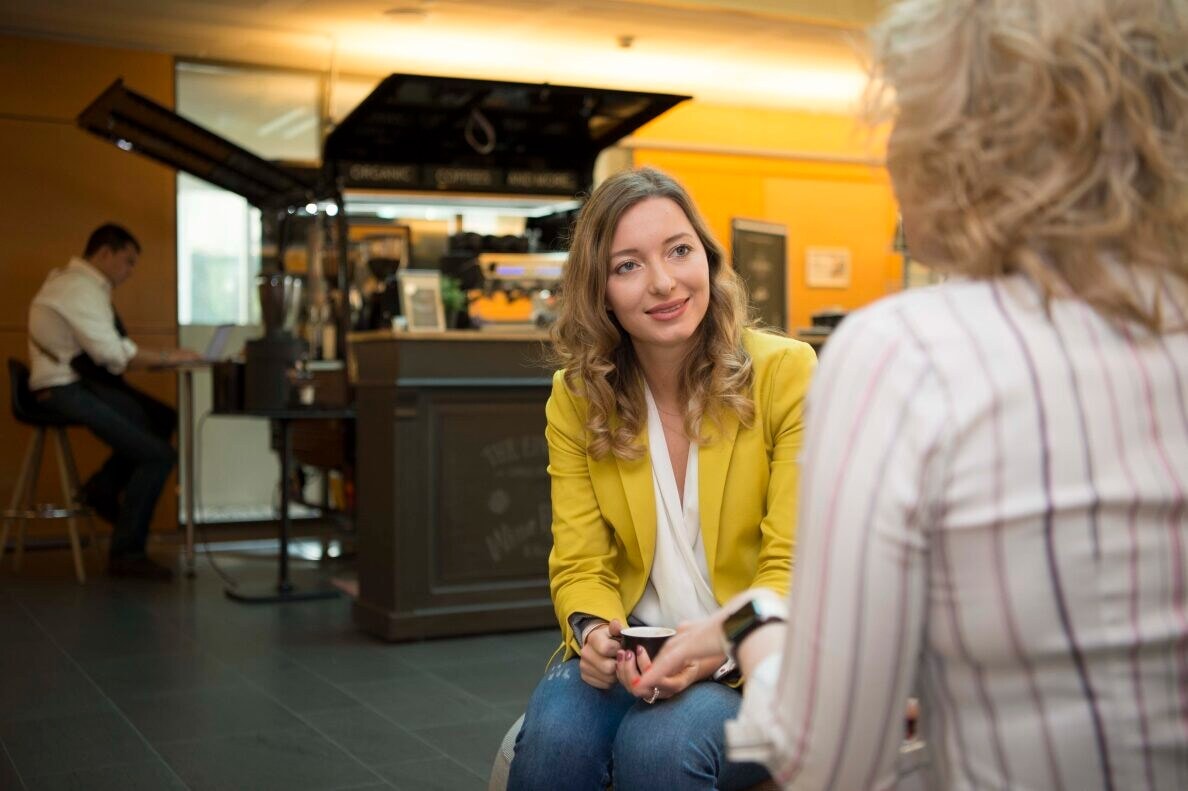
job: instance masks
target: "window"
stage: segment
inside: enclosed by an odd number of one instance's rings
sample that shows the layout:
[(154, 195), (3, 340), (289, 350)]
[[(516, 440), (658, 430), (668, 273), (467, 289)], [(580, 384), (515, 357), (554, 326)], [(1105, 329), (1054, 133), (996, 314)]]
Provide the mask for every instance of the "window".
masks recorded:
[[(322, 77), (315, 74), (246, 67), (238, 67), (182, 62), (176, 66), (176, 109), (179, 114), (264, 158), (315, 163), (320, 157)], [(180, 325), (253, 324), (259, 321), (253, 278), (260, 268), (260, 213), (242, 197), (185, 174), (179, 174), (177, 199), (178, 253), (178, 320)]]
[(178, 232), (178, 321), (180, 325), (253, 324), (259, 322), (259, 308), (250, 286), (260, 266), (260, 212), (249, 205), (242, 197), (184, 173), (179, 173), (177, 190)]

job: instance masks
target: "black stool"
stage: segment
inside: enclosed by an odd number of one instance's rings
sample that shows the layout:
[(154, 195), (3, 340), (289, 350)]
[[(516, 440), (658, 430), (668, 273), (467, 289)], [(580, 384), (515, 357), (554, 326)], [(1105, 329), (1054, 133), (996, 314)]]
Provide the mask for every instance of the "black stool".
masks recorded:
[[(19, 570), (23, 556), (26, 523), (32, 519), (67, 519), (76, 577), (81, 584), (86, 579), (76, 522), (81, 517), (89, 523), (91, 546), (98, 552), (92, 511), (78, 503), (80, 484), (77, 469), (65, 427), (75, 425), (68, 420), (41, 408), (29, 388), (29, 370), (23, 362), (10, 357), (8, 361), (12, 413), (16, 420), (32, 427), (34, 434), (28, 445), (8, 509), (2, 512), (3, 523), (0, 527), (0, 561), (6, 548), (10, 524), (17, 522), (17, 535), (13, 564), (14, 570)], [(63, 492), (68, 501), (66, 506), (36, 505), (36, 493), (47, 431), (52, 432), (56, 443), (58, 468)]]

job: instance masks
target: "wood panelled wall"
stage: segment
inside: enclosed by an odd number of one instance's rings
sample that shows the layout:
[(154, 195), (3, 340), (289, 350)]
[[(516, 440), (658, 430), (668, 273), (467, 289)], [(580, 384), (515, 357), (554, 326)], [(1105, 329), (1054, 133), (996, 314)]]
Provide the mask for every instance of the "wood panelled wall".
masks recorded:
[[(5, 196), (0, 215), (0, 358), (27, 359), (26, 322), (28, 304), (48, 272), (82, 251), (90, 231), (108, 220), (126, 225), (141, 242), (143, 250), (135, 275), (116, 291), (115, 301), (133, 339), (147, 347), (174, 346), (177, 341), (177, 316), (175, 176), (172, 170), (121, 150), (76, 127), (75, 116), (112, 81), (121, 76), (129, 87), (171, 108), (175, 97), (172, 56), (0, 35), (0, 195)], [(0, 501), (7, 507), (30, 431), (14, 421), (8, 408), (9, 386), (5, 364), (3, 402), (0, 413)], [(105, 457), (104, 447), (84, 430), (72, 430), (71, 440), (84, 479)], [(163, 374), (134, 374), (133, 382), (169, 403), (176, 403), (176, 377)], [(153, 531), (177, 531), (175, 485), (169, 485), (158, 506)], [(38, 500), (61, 502), (54, 459), (47, 453)]]

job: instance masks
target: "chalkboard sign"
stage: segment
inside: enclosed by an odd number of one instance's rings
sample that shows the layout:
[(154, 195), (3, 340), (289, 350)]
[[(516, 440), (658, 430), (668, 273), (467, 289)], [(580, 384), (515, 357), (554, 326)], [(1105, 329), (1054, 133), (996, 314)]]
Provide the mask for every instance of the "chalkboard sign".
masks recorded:
[(435, 270), (423, 270), (405, 269), (398, 273), (401, 309), (407, 323), (407, 328), (410, 332), (421, 331), (445, 331), (444, 309), (442, 302), (442, 292), (441, 273)]
[(762, 325), (783, 331), (788, 331), (787, 263), (787, 234), (784, 226), (755, 220), (732, 219), (732, 240), (733, 264), (747, 285), (750, 301)]
[(547, 472), (548, 450), (543, 430), (543, 415), (539, 404), (491, 401), (439, 403), (433, 409), (439, 457), (434, 479), (438, 499), (436, 583), (452, 584), (547, 578), (547, 557), (552, 546), (550, 484)]

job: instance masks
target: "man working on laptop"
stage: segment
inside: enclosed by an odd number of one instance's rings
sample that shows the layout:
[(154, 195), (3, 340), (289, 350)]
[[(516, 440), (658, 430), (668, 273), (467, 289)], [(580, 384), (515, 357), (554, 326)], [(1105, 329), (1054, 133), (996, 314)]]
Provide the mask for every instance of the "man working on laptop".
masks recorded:
[(126, 369), (175, 364), (198, 358), (195, 352), (183, 349), (143, 350), (128, 338), (111, 302), (112, 290), (132, 276), (140, 251), (139, 243), (125, 228), (107, 223), (92, 232), (81, 258), (72, 258), (65, 268), (52, 271), (32, 302), (29, 313), (30, 386), (42, 407), (87, 427), (113, 451), (104, 464), (83, 486), (76, 498), (113, 525), (108, 572), (114, 576), (169, 580), (173, 571), (150, 560), (144, 551), (155, 505), (177, 458), (170, 441), (177, 422), (174, 409), (127, 384), (122, 375)]

